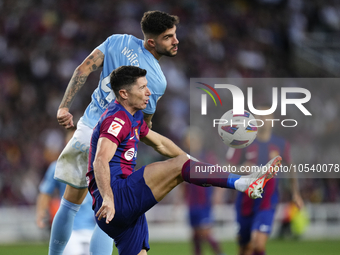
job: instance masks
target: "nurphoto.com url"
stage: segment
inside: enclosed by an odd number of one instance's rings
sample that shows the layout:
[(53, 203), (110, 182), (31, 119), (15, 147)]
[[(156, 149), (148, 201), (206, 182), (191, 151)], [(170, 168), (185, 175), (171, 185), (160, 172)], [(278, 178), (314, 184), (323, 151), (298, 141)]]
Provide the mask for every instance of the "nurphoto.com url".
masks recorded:
[[(276, 172), (289, 173), (293, 172), (296, 173), (340, 173), (340, 164), (333, 164), (327, 163), (329, 164), (294, 164), (275, 166), (277, 167)], [(225, 165), (221, 166), (217, 164), (216, 165), (202, 166), (195, 166), (195, 173), (224, 173), (228, 172), (235, 173), (252, 173), (262, 171), (274, 170), (272, 165), (270, 167), (259, 165), (261, 166), (241, 166)]]

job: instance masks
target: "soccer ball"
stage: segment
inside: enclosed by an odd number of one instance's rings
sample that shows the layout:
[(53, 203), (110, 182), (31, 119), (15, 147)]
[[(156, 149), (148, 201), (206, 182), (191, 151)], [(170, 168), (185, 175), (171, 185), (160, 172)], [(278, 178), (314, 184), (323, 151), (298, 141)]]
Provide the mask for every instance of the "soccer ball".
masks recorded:
[(256, 121), (252, 114), (245, 110), (243, 114), (233, 114), (233, 110), (229, 110), (222, 116), (219, 122), (218, 129), (218, 133), (224, 143), (229, 146), (235, 148), (239, 149), (244, 148), (248, 146), (255, 140), (257, 133), (257, 127)]

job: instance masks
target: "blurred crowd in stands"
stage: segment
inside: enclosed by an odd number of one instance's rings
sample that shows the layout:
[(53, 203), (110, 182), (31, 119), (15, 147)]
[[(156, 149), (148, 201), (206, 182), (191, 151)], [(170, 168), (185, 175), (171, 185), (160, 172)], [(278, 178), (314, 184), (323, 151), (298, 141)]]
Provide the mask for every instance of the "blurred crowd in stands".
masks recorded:
[[(180, 17), (177, 35), (180, 42), (178, 55), (173, 58), (163, 58), (160, 62), (168, 82), (167, 92), (159, 102), (153, 121), (153, 128), (182, 146), (183, 137), (189, 124), (189, 91), (190, 78), (209, 77), (271, 77), (275, 78), (292, 77), (301, 77), (294, 64), (293, 45), (312, 32), (340, 33), (340, 2), (329, 0), (233, 0), (229, 1), (187, 0), (142, 0), (104, 0), (100, 1), (76, 0), (0, 0), (0, 206), (31, 205), (35, 203), (39, 183), (50, 162), (56, 159), (63, 147), (65, 132), (57, 123), (56, 112), (73, 71), (90, 52), (110, 35), (116, 33), (127, 33), (142, 38), (139, 21), (146, 10), (162, 10)], [(312, 87), (313, 104), (313, 119), (302, 129), (295, 129), (284, 136), (292, 143), (293, 158), (312, 163), (339, 163), (339, 110), (340, 94), (339, 89), (325, 90), (320, 94), (320, 88)], [(306, 202), (340, 202), (340, 178), (326, 179), (300, 179), (302, 194)], [(75, 120), (79, 119), (89, 102), (92, 91), (96, 88), (100, 71), (91, 75), (71, 107)], [(148, 163), (159, 158), (152, 153), (139, 153), (139, 161)], [(327, 71), (315, 70), (308, 77), (328, 77)], [(282, 200), (288, 200), (288, 193), (283, 192)]]

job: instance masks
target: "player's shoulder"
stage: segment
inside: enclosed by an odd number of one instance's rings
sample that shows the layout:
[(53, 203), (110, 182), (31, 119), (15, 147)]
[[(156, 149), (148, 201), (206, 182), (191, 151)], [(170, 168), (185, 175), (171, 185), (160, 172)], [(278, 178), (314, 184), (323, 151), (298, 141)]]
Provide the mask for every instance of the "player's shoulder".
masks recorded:
[(118, 105), (114, 103), (109, 109), (107, 115), (106, 113), (106, 118), (109, 118), (114, 120), (122, 125), (128, 124), (131, 123), (130, 119), (128, 115), (125, 110), (124, 110)]
[(131, 118), (126, 111), (120, 104), (115, 101), (110, 103), (106, 113), (104, 117), (105, 121), (109, 121), (117, 123), (122, 126), (126, 127), (127, 126), (131, 126), (132, 124)]
[(142, 40), (132, 35), (126, 34), (114, 34), (110, 36), (107, 39), (109, 43), (118, 43), (116, 42), (125, 43), (133, 42), (136, 43), (140, 43)]
[(109, 109), (103, 118), (103, 119), (100, 124), (100, 130), (103, 130), (101, 131), (97, 130), (98, 133), (103, 132), (107, 132), (117, 137), (119, 133), (122, 133), (123, 137), (126, 132), (127, 132), (131, 129), (132, 123), (129, 118), (126, 112), (116, 107), (113, 111)]

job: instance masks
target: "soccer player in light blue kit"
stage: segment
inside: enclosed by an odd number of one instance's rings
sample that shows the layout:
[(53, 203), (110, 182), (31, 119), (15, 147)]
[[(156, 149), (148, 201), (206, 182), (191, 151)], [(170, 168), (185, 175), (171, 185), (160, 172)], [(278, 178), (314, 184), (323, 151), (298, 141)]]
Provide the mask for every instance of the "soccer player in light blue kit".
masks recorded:
[[(73, 117), (69, 109), (76, 94), (86, 81), (90, 73), (102, 67), (98, 88), (94, 91), (91, 102), (77, 125), (77, 129), (71, 141), (66, 145), (57, 162), (55, 178), (67, 184), (61, 205), (53, 221), (49, 249), (49, 255), (61, 255), (71, 234), (74, 217), (87, 193), (87, 187), (85, 175), (87, 171), (89, 148), (90, 141), (93, 129), (110, 102), (115, 98), (110, 87), (110, 73), (119, 66), (126, 65), (139, 66), (147, 70), (148, 86), (151, 92), (149, 103), (143, 112), (145, 121), (150, 128), (152, 124), (151, 119), (155, 111), (157, 101), (164, 93), (166, 86), (166, 80), (157, 61), (163, 56), (176, 56), (179, 42), (176, 36), (176, 26), (179, 22), (179, 18), (160, 11), (151, 11), (144, 13), (141, 24), (144, 37), (144, 41), (129, 35), (112, 35), (92, 52), (76, 69), (70, 81), (58, 110), (57, 117), (59, 124), (68, 129), (73, 127)], [(98, 238), (96, 232), (101, 230), (96, 226), (89, 249), (96, 255), (108, 255), (107, 251), (97, 251), (106, 245), (102, 238)]]
[[(64, 251), (63, 255), (81, 255), (79, 254), (90, 255), (89, 246), (93, 230), (96, 225), (95, 219), (93, 215), (92, 206), (92, 199), (90, 194), (88, 193), (83, 202), (74, 220), (73, 228), (71, 237)], [(44, 223), (48, 217), (46, 214), (48, 207), (53, 195), (56, 190), (60, 193), (60, 199), (64, 193), (66, 186), (66, 184), (56, 180), (54, 178), (55, 169), (56, 165), (56, 160), (50, 164), (50, 165), (46, 172), (42, 181), (39, 186), (40, 193), (37, 199), (37, 225), (42, 228), (46, 227)], [(111, 254), (113, 247), (113, 239), (107, 239), (109, 242), (106, 248), (107, 249), (111, 247)], [(102, 238), (106, 239), (107, 237), (104, 232), (98, 232)]]

